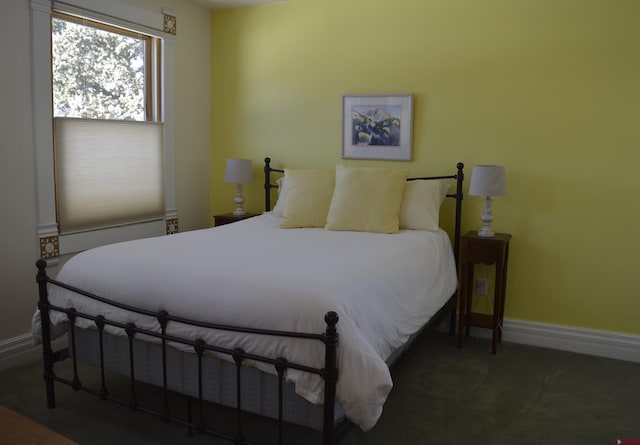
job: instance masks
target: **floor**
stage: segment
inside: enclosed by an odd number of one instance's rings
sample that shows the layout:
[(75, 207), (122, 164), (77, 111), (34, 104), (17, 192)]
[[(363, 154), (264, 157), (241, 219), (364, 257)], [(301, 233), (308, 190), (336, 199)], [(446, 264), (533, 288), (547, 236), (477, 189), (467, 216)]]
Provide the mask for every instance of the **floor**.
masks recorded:
[[(415, 349), (414, 353), (394, 375), (394, 386), (378, 424), (366, 434), (355, 427), (341, 443), (345, 445), (411, 444), (415, 445), (500, 444), (612, 444), (619, 440), (640, 443), (640, 364), (508, 343), (501, 344), (495, 356), (490, 354), (490, 341), (470, 338), (462, 351), (456, 348), (454, 338), (442, 333), (435, 333)], [(187, 437), (186, 427), (169, 424), (143, 413), (131, 413), (129, 407), (96, 401), (92, 396), (57, 385), (58, 407), (47, 410), (40, 362), (0, 372), (0, 404), (15, 410), (81, 444), (216, 444), (232, 443), (208, 436)], [(248, 417), (243, 420), (248, 436), (261, 440), (274, 430), (272, 421)], [(312, 445), (320, 442), (319, 434), (293, 427), (287, 434), (288, 443)], [(235, 418), (225, 411), (215, 411), (223, 424), (233, 425)], [(56, 372), (60, 374), (70, 371), (66, 365)], [(150, 394), (157, 394), (156, 388), (147, 388)]]

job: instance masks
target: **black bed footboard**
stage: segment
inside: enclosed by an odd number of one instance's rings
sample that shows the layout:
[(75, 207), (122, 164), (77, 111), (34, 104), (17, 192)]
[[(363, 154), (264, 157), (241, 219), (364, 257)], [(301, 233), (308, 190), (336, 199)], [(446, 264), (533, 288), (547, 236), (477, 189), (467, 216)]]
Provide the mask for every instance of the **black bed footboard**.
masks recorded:
[[(167, 422), (176, 422), (200, 433), (213, 435), (230, 441), (236, 444), (251, 444), (245, 437), (243, 426), (243, 408), (241, 404), (241, 380), (244, 361), (261, 362), (273, 366), (278, 378), (278, 395), (277, 444), (284, 444), (283, 393), (286, 370), (293, 369), (318, 375), (324, 380), (324, 417), (322, 435), (323, 445), (334, 444), (349, 427), (347, 419), (335, 426), (334, 412), (338, 374), (336, 351), (339, 343), (339, 336), (337, 331), (338, 315), (334, 312), (328, 312), (325, 316), (326, 328), (324, 333), (307, 333), (257, 329), (215, 324), (173, 316), (165, 311), (155, 312), (123, 304), (106, 299), (50, 278), (46, 271), (47, 263), (43, 260), (37, 260), (37, 281), (39, 288), (39, 300), (38, 307), (40, 312), (45, 381), (48, 407), (53, 409), (56, 405), (54, 383), (58, 382), (79, 390), (93, 394), (104, 400), (108, 400), (128, 406), (135, 411), (141, 411), (161, 418)], [(168, 334), (167, 327), (172, 322), (205, 328), (251, 334), (313, 340), (322, 342), (325, 347), (324, 368), (317, 368), (289, 361), (284, 357), (274, 358), (246, 352), (240, 348), (230, 349), (207, 343), (200, 339), (192, 340)], [(236, 374), (236, 426), (233, 434), (218, 431), (205, 420), (203, 389), (204, 374), (201, 360), (207, 351), (232, 358), (235, 364)], [(191, 403), (186, 416), (179, 417), (169, 402), (170, 390), (167, 383), (167, 351), (170, 342), (192, 348), (197, 357), (198, 392), (195, 416), (191, 412)], [(138, 400), (136, 389), (137, 383), (134, 368), (136, 358), (133, 346), (134, 338), (141, 335), (154, 338), (161, 345), (162, 355), (163, 405), (160, 409), (143, 406)], [(154, 317), (158, 323), (158, 331), (143, 329), (132, 323), (123, 323), (97, 315), (82, 313), (73, 308), (57, 307), (48, 301), (48, 285), (62, 287), (75, 293), (116, 307), (143, 315)], [(122, 329), (128, 339), (130, 392), (127, 398), (119, 398), (110, 394), (106, 381), (104, 360), (103, 337), (107, 326)], [(100, 364), (100, 386), (96, 388), (83, 385), (78, 371), (75, 342), (76, 330), (75, 323), (77, 319), (92, 320), (98, 333)], [(70, 357), (73, 362), (73, 376), (71, 380), (57, 376), (53, 365), (62, 358), (51, 347), (50, 311), (65, 313), (69, 324)]]

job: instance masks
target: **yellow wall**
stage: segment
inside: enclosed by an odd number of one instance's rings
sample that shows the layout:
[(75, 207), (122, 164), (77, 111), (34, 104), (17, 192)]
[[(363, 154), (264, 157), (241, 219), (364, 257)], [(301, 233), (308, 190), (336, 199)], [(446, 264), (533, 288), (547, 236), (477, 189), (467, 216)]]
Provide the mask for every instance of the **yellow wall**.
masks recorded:
[[(279, 167), (329, 167), (341, 162), (352, 165), (391, 165), (407, 167), (416, 175), (452, 171), (456, 160), (467, 164), (467, 186), (473, 164), (500, 163), (507, 167), (509, 196), (494, 199), (494, 229), (513, 234), (505, 317), (601, 330), (640, 334), (640, 292), (635, 282), (636, 266), (640, 264), (640, 238), (635, 227), (640, 215), (637, 204), (640, 188), (636, 167), (640, 160), (640, 2), (633, 0), (393, 0), (293, 0), (283, 3), (212, 13), (212, 213), (231, 211), (234, 185), (222, 182), (225, 158), (232, 156), (253, 158), (258, 181), (246, 188), (247, 209), (259, 211), (262, 205), (261, 160), (268, 154)], [(413, 162), (341, 161), (341, 95), (347, 93), (404, 93), (414, 93)], [(463, 230), (478, 228), (482, 199), (466, 196)]]

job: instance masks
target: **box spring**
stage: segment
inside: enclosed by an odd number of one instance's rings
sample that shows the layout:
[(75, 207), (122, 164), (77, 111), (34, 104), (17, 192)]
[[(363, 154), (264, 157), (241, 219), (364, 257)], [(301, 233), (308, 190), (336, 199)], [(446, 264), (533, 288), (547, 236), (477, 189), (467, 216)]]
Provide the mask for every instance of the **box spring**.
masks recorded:
[[(241, 382), (241, 402), (243, 411), (277, 419), (278, 413), (278, 379), (276, 375), (269, 374), (252, 367), (243, 367)], [(206, 354), (203, 358), (203, 398), (208, 401), (225, 406), (236, 407), (236, 364)], [(169, 347), (167, 351), (167, 383), (170, 390), (196, 398), (198, 393), (197, 354), (182, 351)], [(321, 405), (315, 405), (295, 393), (294, 385), (288, 382), (284, 385), (283, 417), (284, 421), (321, 431), (323, 426), (323, 410)], [(134, 340), (134, 371), (136, 380), (153, 385), (163, 387), (162, 362), (162, 350), (160, 344)], [(130, 374), (128, 337), (111, 335), (105, 333), (103, 337), (105, 356), (105, 369), (126, 376)], [(100, 367), (99, 341), (97, 329), (76, 329), (76, 351), (78, 361), (94, 366)], [(344, 417), (344, 412), (337, 401), (333, 424), (340, 422)]]

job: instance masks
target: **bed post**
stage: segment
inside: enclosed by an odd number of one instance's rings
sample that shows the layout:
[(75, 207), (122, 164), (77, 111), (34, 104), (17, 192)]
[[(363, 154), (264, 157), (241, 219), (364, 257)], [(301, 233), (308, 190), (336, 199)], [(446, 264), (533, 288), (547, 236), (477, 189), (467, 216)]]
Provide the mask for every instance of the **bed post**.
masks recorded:
[(264, 161), (265, 165), (264, 166), (265, 180), (264, 184), (265, 194), (265, 211), (271, 211), (270, 198), (271, 183), (270, 180), (270, 170), (271, 172), (270, 165), (271, 160), (269, 157), (265, 157)]
[(339, 336), (337, 332), (336, 325), (339, 319), (338, 314), (333, 311), (329, 311), (325, 316), (325, 321), (327, 325), (324, 337), (325, 349), (325, 363), (323, 375), (325, 385), (324, 404), (323, 433), (323, 445), (332, 445), (334, 442), (334, 415), (338, 374), (336, 352), (339, 341)]
[(454, 246), (454, 251), (456, 266), (457, 269), (459, 266), (460, 244), (461, 234), (461, 218), (463, 194), (462, 188), (464, 177), (463, 168), (464, 170), (464, 164), (460, 161), (457, 165), (456, 186), (456, 202), (455, 223)]
[[(457, 163), (456, 186), (456, 204), (455, 217), (454, 240), (454, 254), (456, 270), (458, 273), (459, 269), (460, 246), (461, 240), (461, 218), (462, 210), (463, 190), (462, 192), (464, 177), (464, 172), (463, 174), (464, 164), (461, 162)], [(456, 291), (456, 298), (450, 314), (450, 335), (455, 335), (456, 319), (456, 312), (458, 300), (458, 291)]]
[(40, 314), (42, 343), (44, 364), (44, 372), (43, 376), (45, 383), (48, 408), (52, 409), (56, 407), (54, 385), (54, 373), (53, 369), (54, 359), (51, 344), (49, 309), (47, 282), (48, 278), (46, 272), (47, 262), (41, 259), (35, 263), (38, 270), (36, 278), (39, 290), (39, 299), (38, 306)]

